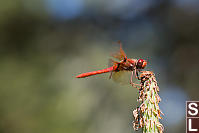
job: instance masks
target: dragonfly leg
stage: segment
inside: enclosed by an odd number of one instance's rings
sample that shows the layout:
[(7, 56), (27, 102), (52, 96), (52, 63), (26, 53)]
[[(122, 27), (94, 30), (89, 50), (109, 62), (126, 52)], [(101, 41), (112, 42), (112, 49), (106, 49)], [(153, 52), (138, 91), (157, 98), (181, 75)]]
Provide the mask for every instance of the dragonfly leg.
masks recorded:
[(133, 80), (132, 82), (133, 78), (133, 71), (132, 71), (130, 83), (133, 83)]
[(111, 71), (109, 78), (110, 80), (112, 77), (112, 72), (114, 71)]
[(132, 82), (131, 85), (139, 90), (141, 86), (140, 84), (136, 84)]
[[(141, 85), (133, 83), (133, 79), (134, 71), (132, 71), (130, 83), (132, 86), (138, 89), (139, 89), (139, 88)], [(138, 87), (137, 88), (137, 86), (138, 86)]]
[(142, 80), (141, 79), (139, 76), (138, 72), (139, 70), (137, 72), (135, 68), (136, 77), (138, 80)]

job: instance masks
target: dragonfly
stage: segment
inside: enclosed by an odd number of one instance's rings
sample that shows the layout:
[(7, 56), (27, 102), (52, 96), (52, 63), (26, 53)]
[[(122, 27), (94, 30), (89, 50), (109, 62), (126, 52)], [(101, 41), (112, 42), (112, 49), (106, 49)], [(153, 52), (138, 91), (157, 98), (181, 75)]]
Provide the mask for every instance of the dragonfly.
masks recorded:
[(130, 84), (135, 85), (135, 83), (133, 83), (133, 78), (134, 76), (139, 79), (138, 72), (139, 72), (146, 67), (147, 63), (147, 61), (143, 59), (135, 59), (127, 58), (127, 56), (123, 49), (122, 50), (122, 45), (120, 41), (118, 41), (118, 43), (120, 46), (119, 52), (116, 53), (111, 56), (113, 57), (118, 60), (118, 61), (111, 59), (111, 61), (113, 65), (107, 68), (100, 70), (88, 72), (77, 75), (76, 78), (83, 78), (95, 75), (111, 72), (110, 73), (109, 79), (111, 79), (113, 74), (113, 73), (126, 72), (131, 72)]

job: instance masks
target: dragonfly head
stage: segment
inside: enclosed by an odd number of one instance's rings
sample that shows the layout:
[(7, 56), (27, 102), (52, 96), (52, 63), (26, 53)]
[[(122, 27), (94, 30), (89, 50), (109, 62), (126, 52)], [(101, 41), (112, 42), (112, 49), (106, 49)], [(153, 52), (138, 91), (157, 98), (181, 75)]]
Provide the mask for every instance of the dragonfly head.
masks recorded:
[(144, 69), (146, 67), (147, 63), (147, 61), (142, 59), (139, 59), (137, 62), (137, 66), (136, 64), (137, 69)]

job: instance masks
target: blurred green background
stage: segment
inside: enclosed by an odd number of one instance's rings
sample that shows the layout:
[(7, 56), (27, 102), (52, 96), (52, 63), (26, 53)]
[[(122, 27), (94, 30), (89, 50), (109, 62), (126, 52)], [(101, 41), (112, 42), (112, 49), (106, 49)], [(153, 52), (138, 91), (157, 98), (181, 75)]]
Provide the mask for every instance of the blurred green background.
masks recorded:
[(128, 85), (122, 85), (108, 79), (108, 74), (101, 75), (83, 79), (74, 79), (78, 73), (106, 68), (111, 52), (113, 52), (118, 40), (122, 41), (124, 50), (130, 58), (143, 58), (149, 61), (146, 70), (151, 70), (155, 73), (160, 89), (160, 96), (162, 99), (160, 106), (165, 115), (161, 121), (165, 127), (165, 133), (180, 133), (185, 132), (185, 100), (199, 100), (199, 89), (198, 85), (199, 65), (199, 1), (195, 0), (112, 0), (11, 0), (1, 0), (0, 3), (0, 132), (3, 133), (130, 133), (135, 132), (132, 127), (132, 109), (136, 108), (138, 104), (136, 100), (138, 96), (138, 90)]

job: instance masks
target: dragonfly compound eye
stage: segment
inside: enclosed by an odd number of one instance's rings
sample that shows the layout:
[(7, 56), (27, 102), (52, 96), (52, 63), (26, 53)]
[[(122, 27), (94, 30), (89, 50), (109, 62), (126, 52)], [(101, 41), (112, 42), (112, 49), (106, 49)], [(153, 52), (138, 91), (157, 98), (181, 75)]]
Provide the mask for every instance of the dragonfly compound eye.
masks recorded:
[(141, 59), (139, 59), (137, 63), (137, 68), (140, 69), (144, 69), (147, 64), (147, 62), (145, 60)]

